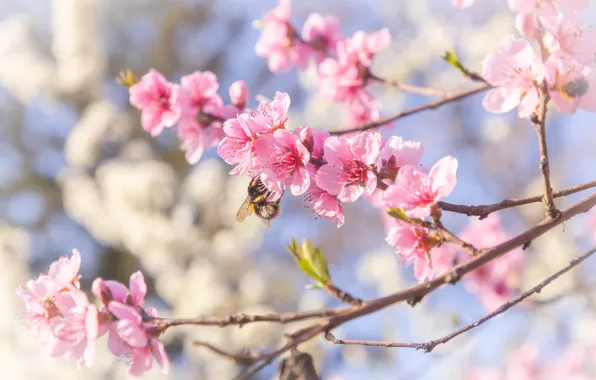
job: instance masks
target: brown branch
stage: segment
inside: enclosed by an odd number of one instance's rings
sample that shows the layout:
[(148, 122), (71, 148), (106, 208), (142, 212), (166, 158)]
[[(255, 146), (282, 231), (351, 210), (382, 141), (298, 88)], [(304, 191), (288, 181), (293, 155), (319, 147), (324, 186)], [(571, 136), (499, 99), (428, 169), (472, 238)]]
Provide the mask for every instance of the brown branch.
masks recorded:
[(578, 265), (596, 252), (596, 248), (594, 248), (581, 256), (572, 260), (568, 265), (546, 279), (537, 285), (514, 299), (503, 304), (492, 312), (471, 324), (465, 326), (441, 338), (423, 343), (406, 343), (364, 340), (340, 340), (335, 338), (331, 333), (327, 332), (325, 338), (335, 344), (346, 345), (380, 346), (381, 347), (393, 347), (414, 348), (418, 350), (423, 350), (428, 353), (432, 351), (439, 345), (447, 343), (454, 338), (479, 326), (489, 320), (503, 313), (532, 295), (536, 293), (540, 293), (543, 288), (547, 286), (553, 281), (573, 268)]
[(222, 327), (233, 325), (242, 326), (249, 323), (260, 322), (271, 322), (283, 324), (299, 322), (304, 320), (331, 317), (335, 315), (336, 311), (332, 309), (330, 310), (313, 311), (296, 313), (295, 312), (285, 313), (248, 314), (240, 313), (221, 317), (215, 316), (202, 316), (194, 318), (181, 319), (171, 318), (155, 318), (153, 319), (161, 328), (167, 328), (172, 326), (185, 325), (217, 326)]
[(324, 288), (329, 294), (343, 302), (358, 306), (363, 302), (362, 300), (352, 296), (352, 295), (338, 288), (332, 284), (325, 286)]
[(540, 158), (539, 161), (539, 168), (541, 172), (544, 192), (544, 197), (543, 201), (546, 208), (546, 213), (549, 217), (554, 218), (558, 217), (559, 213), (554, 203), (552, 185), (551, 183), (549, 159), (547, 146), (545, 124), (549, 98), (546, 92), (541, 99), (540, 110), (540, 114), (537, 121), (534, 122), (534, 128), (536, 132), (538, 142)]
[[(478, 216), (482, 219), (486, 218), (491, 213), (505, 209), (538, 202), (543, 201), (543, 194), (529, 197), (514, 199), (507, 199), (495, 204), (472, 206), (451, 204), (444, 202), (439, 202), (438, 204), (442, 210), (463, 214), (470, 216)], [(570, 187), (553, 193), (553, 197), (557, 198), (566, 196), (595, 187), (596, 187), (596, 181), (591, 181), (586, 183)]]
[(440, 221), (434, 228), (436, 229), (444, 240), (456, 245), (460, 247), (466, 251), (472, 256), (476, 256), (482, 251), (471, 244), (464, 241), (444, 227)]
[(396, 80), (392, 80), (381, 78), (375, 75), (369, 71), (368, 78), (377, 82), (388, 85), (402, 92), (409, 93), (418, 94), (428, 96), (438, 96), (444, 98), (451, 96), (451, 92), (449, 92), (432, 88), (413, 85), (401, 82)]
[(345, 130), (330, 131), (330, 135), (340, 135), (353, 132), (364, 131), (382, 126), (383, 125), (408, 116), (425, 111), (438, 108), (443, 105), (460, 100), (479, 93), (491, 87), (490, 85), (486, 84), (475, 88), (454, 93), (450, 96), (433, 102), (398, 113), (394, 115), (378, 121), (369, 123), (353, 128)]
[(242, 353), (234, 354), (223, 350), (209, 343), (201, 341), (193, 341), (192, 344), (196, 346), (204, 347), (219, 355), (232, 360), (241, 365), (249, 365), (261, 359), (259, 355), (254, 355), (250, 353)]

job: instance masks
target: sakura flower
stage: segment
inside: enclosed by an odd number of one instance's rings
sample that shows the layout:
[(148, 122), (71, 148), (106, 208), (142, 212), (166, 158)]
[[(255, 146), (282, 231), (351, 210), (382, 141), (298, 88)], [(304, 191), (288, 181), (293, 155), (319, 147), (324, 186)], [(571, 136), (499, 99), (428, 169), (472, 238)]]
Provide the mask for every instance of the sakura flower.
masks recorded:
[(173, 85), (169, 83), (163, 75), (152, 69), (139, 80), (140, 81), (131, 86), (129, 90), (131, 104), (142, 111), (141, 118), (141, 123), (144, 130), (150, 133), (154, 137), (160, 134), (165, 128), (174, 126), (181, 116), (182, 110), (181, 106), (174, 101), (173, 96)]
[(309, 43), (316, 53), (317, 62), (319, 63), (330, 53), (334, 53), (336, 49), (338, 41), (342, 40), (342, 37), (339, 31), (339, 19), (333, 15), (323, 16), (317, 13), (311, 13), (303, 25), (302, 34), (302, 38), (305, 42)]
[(42, 347), (51, 350), (56, 341), (52, 328), (51, 320), (58, 316), (59, 311), (53, 300), (56, 288), (49, 277), (45, 275), (41, 275), (35, 280), (30, 280), (26, 283), (26, 287), (17, 290), (17, 295), (21, 298), (24, 303), (24, 308), (20, 313), (23, 318), (28, 329), (32, 331), (40, 343)]
[(189, 117), (181, 119), (178, 125), (177, 133), (180, 143), (180, 147), (185, 153), (185, 157), (188, 163), (195, 164), (199, 161), (206, 149), (217, 145), (225, 136), (220, 122), (210, 122), (209, 127), (205, 127), (195, 118)]
[(56, 293), (65, 288), (71, 285), (76, 288), (80, 288), (79, 278), (80, 278), (79, 272), (81, 263), (81, 257), (79, 251), (73, 248), (71, 259), (63, 256), (51, 264), (48, 271), (48, 276), (54, 287)]
[(218, 154), (229, 164), (237, 164), (230, 172), (231, 175), (238, 175), (253, 167), (254, 163), (254, 152), (257, 133), (265, 133), (270, 131), (270, 126), (258, 121), (247, 113), (242, 113), (236, 118), (225, 120), (223, 130), (226, 136), (219, 144), (217, 150)]
[(421, 142), (408, 140), (404, 141), (402, 137), (396, 136), (391, 136), (384, 144), (377, 160), (376, 165), (379, 171), (379, 179), (390, 182), (385, 184), (393, 183), (400, 167), (407, 165), (416, 166), (420, 163), (424, 150)]
[(92, 363), (95, 350), (95, 341), (98, 336), (98, 313), (96, 307), (90, 304), (84, 292), (75, 289), (73, 290), (59, 293), (55, 297), (55, 304), (62, 317), (53, 319), (53, 332), (56, 338), (55, 344), (52, 346), (51, 356), (61, 358), (70, 361), (74, 361), (80, 369), (83, 365), (90, 367)]
[(200, 112), (206, 112), (215, 115), (223, 105), (223, 102), (217, 93), (219, 86), (217, 78), (215, 74), (209, 71), (202, 72), (196, 71), (193, 73), (182, 77), (180, 86), (177, 91), (186, 91), (188, 99), (188, 110), (191, 115), (196, 115)]
[(451, 156), (445, 156), (434, 165), (428, 174), (412, 165), (405, 165), (400, 168), (395, 179), (395, 183), (389, 187), (385, 192), (384, 201), (386, 207), (403, 209), (409, 217), (418, 218), (424, 218), (431, 215), (432, 207), (436, 205), (438, 201), (448, 196), (452, 191), (456, 184), (456, 173), (458, 166), (457, 160)]
[(346, 102), (344, 104), (346, 112), (347, 125), (356, 126), (364, 124), (364, 123), (378, 121), (380, 118), (380, 113), (373, 96), (366, 90), (363, 89), (358, 92)]
[[(308, 127), (300, 127), (293, 132), (299, 136), (300, 140), (309, 152), (311, 157), (311, 163), (318, 167), (322, 166), (326, 162), (324, 158), (324, 144), (326, 140), (330, 135), (327, 130), (314, 130)], [(312, 161), (314, 158), (317, 162), (313, 163)]]
[(464, 9), (470, 7), (474, 2), (474, 0), (451, 0), (452, 5), (455, 7)]
[(490, 90), (486, 95), (483, 101), (483, 106), (488, 112), (501, 113), (507, 112), (519, 106), (519, 118), (529, 117), (539, 104), (540, 96), (540, 86), (545, 76), (545, 69), (543, 64), (536, 56), (532, 48), (525, 39), (516, 39), (512, 36), (506, 36), (503, 41), (500, 52), (488, 55), (482, 63), (482, 75), (489, 83), (497, 88)]
[(374, 33), (368, 34), (362, 31), (357, 31), (349, 42), (348, 49), (351, 54), (355, 54), (358, 58), (359, 63), (363, 66), (367, 68), (371, 66), (373, 57), (388, 46), (391, 41), (391, 37), (387, 27)]
[(310, 153), (302, 143), (299, 137), (291, 132), (284, 129), (280, 129), (271, 134), (266, 134), (259, 137), (256, 141), (256, 165), (255, 170), (260, 171), (263, 184), (276, 195), (273, 199), (280, 197), (284, 189), (289, 186), (293, 195), (299, 195), (305, 193), (310, 184), (310, 177), (307, 171), (306, 167), (310, 159)]
[[(424, 282), (426, 278), (432, 278), (434, 274), (433, 264), (431, 256), (431, 250), (439, 244), (440, 240), (434, 237), (429, 230), (416, 225), (405, 223), (397, 220), (395, 224), (388, 232), (386, 239), (387, 242), (396, 249), (396, 253), (400, 255), (406, 266), (414, 265), (414, 273), (416, 278), (420, 283)], [(447, 251), (440, 251), (441, 255), (449, 252)]]
[(318, 215), (337, 222), (337, 228), (341, 227), (345, 222), (345, 218), (342, 206), (336, 195), (332, 195), (326, 191), (317, 186), (316, 181), (316, 171), (313, 166), (309, 166), (310, 185), (305, 196), (305, 203), (307, 207), (313, 207), (314, 212)]
[(575, 21), (568, 18), (563, 15), (559, 15), (556, 17), (543, 19), (542, 21), (546, 31), (544, 38), (544, 42), (547, 49), (558, 57), (576, 62), (586, 65), (596, 62), (596, 28), (592, 27), (586, 28), (581, 28)]
[(297, 33), (289, 21), (291, 12), (289, 0), (280, 0), (279, 5), (266, 14), (263, 20), (264, 23), (261, 35), (255, 46), (255, 51), (257, 55), (268, 59), (268, 66), (271, 72), (280, 72), (285, 71), (293, 66), (304, 67), (307, 63), (310, 52), (310, 49), (297, 38)]
[(244, 109), (248, 99), (248, 90), (246, 85), (244, 81), (240, 80), (232, 83), (229, 88), (229, 94), (231, 102), (234, 106), (240, 110)]
[(353, 202), (365, 192), (369, 195), (373, 192), (377, 185), (377, 179), (372, 167), (376, 161), (379, 153), (382, 139), (380, 134), (376, 133), (363, 132), (355, 136), (349, 137), (329, 137), (325, 142), (324, 147), (325, 157), (328, 163), (322, 166), (317, 172), (316, 181), (317, 186), (332, 195), (336, 195), (341, 202)]
[[(152, 355), (154, 355), (164, 374), (168, 374), (170, 367), (169, 359), (165, 350), (162, 342), (157, 339), (162, 330), (158, 328), (151, 322), (144, 322), (141, 314), (137, 308), (116, 302), (110, 302), (109, 309), (112, 314), (117, 320), (112, 325), (108, 345), (111, 351), (117, 356), (128, 355), (132, 355), (132, 361), (129, 373), (134, 376), (140, 376), (145, 372), (151, 368), (152, 359)], [(150, 317), (155, 317), (156, 313), (152, 311), (146, 311)]]
[[(524, 266), (523, 253), (520, 249), (516, 249), (499, 258), (492, 261), (469, 273), (464, 279), (464, 286), (470, 292), (478, 296), (480, 301), (487, 311), (492, 311), (508, 300), (518, 284)], [(485, 248), (495, 246), (507, 240), (509, 236), (502, 231), (500, 218), (496, 214), (492, 214), (482, 221), (476, 221), (467, 226), (460, 234), (460, 238), (478, 248)], [(459, 255), (461, 262), (470, 259), (467, 253), (460, 249)]]
[(534, 39), (538, 39), (541, 38), (541, 26), (535, 16), (531, 13), (518, 13), (515, 19), (515, 26), (518, 32), (524, 36)]
[(347, 42), (342, 41), (338, 45), (338, 58), (327, 58), (321, 62), (318, 68), (318, 74), (319, 78), (318, 85), (321, 96), (327, 99), (342, 102), (348, 102), (357, 96), (366, 84), (366, 79), (367, 71), (361, 70), (357, 63), (348, 61), (346, 49)]
[(265, 101), (261, 104), (255, 110), (250, 113), (251, 118), (256, 122), (262, 123), (264, 127), (259, 130), (259, 133), (274, 131), (281, 128), (285, 128), (285, 123), (288, 119), (288, 112), (291, 101), (288, 94), (277, 91), (273, 99)]
[(559, 112), (567, 114), (574, 113), (579, 108), (592, 112), (596, 111), (596, 66), (584, 66), (572, 61), (557, 59), (552, 55), (546, 63), (548, 71), (547, 78), (547, 82), (550, 88), (550, 95), (554, 105)]

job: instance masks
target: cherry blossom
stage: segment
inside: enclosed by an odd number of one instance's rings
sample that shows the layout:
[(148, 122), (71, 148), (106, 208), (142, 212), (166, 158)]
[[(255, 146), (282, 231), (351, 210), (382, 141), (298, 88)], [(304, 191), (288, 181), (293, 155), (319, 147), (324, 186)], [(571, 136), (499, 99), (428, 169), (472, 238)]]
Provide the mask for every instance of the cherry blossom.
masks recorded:
[(532, 13), (536, 10), (538, 10), (539, 14), (544, 17), (552, 17), (557, 15), (560, 10), (568, 14), (574, 14), (578, 11), (584, 8), (589, 4), (589, 0), (508, 0), (509, 8), (514, 11), (524, 13)]
[(268, 66), (270, 71), (275, 72), (280, 72), (285, 71), (294, 66), (302, 68), (307, 64), (310, 52), (310, 48), (300, 41), (297, 37), (297, 32), (291, 24), (290, 19), (291, 11), (290, 0), (280, 0), (279, 5), (266, 14), (263, 19), (263, 27), (261, 35), (255, 46), (255, 51), (257, 55), (268, 59)]
[(246, 85), (244, 81), (240, 80), (232, 83), (229, 88), (229, 94), (231, 102), (234, 106), (240, 110), (243, 110), (248, 100), (248, 90)]
[[(488, 311), (492, 311), (502, 304), (507, 301), (517, 286), (524, 266), (524, 256), (521, 249), (515, 249), (507, 254), (484, 265), (466, 275), (464, 279), (464, 286), (470, 292), (478, 296), (481, 303)], [(483, 248), (495, 246), (508, 240), (508, 235), (502, 231), (500, 218), (495, 214), (490, 214), (486, 219), (469, 224), (459, 235), (460, 238), (478, 248)], [(467, 261), (470, 257), (468, 253), (460, 249), (459, 255), (460, 261)]]
[(173, 98), (175, 85), (169, 83), (163, 75), (155, 70), (150, 69), (148, 73), (143, 76), (140, 81), (131, 86), (129, 90), (131, 104), (142, 111), (141, 116), (141, 123), (144, 130), (148, 132), (154, 137), (158, 135), (166, 128), (174, 126), (181, 116), (182, 110), (181, 103)]
[(421, 142), (409, 140), (405, 142), (402, 137), (396, 136), (392, 136), (386, 140), (380, 152), (376, 165), (379, 172), (379, 178), (387, 185), (393, 184), (399, 169), (405, 165), (417, 166), (420, 163), (424, 150)]
[(343, 39), (339, 31), (339, 19), (333, 15), (323, 16), (317, 13), (311, 13), (303, 25), (302, 34), (302, 39), (309, 44), (314, 51), (315, 57), (319, 63), (328, 55), (335, 53), (339, 41)]
[(414, 265), (414, 274), (417, 280), (421, 283), (434, 276), (434, 271), (433, 262), (436, 253), (441, 269), (449, 268), (453, 258), (452, 252), (446, 249), (432, 250), (439, 245), (441, 240), (425, 228), (415, 225), (396, 220), (394, 226), (389, 229), (386, 239), (387, 243), (394, 247), (406, 266)]
[(264, 128), (259, 129), (257, 133), (272, 132), (278, 129), (285, 128), (285, 124), (288, 119), (288, 112), (291, 101), (288, 94), (277, 91), (275, 96), (270, 100), (265, 101), (261, 104), (255, 110), (250, 113), (250, 117), (256, 122), (263, 124)]
[[(294, 133), (299, 136), (302, 143), (306, 148), (310, 154), (311, 158), (311, 163), (315, 164), (315, 166), (319, 167), (326, 163), (324, 159), (324, 144), (326, 140), (330, 135), (328, 131), (324, 130), (314, 130), (308, 127), (299, 127)], [(312, 162), (313, 159), (319, 162)]]
[(545, 27), (546, 31), (544, 38), (544, 42), (547, 49), (558, 57), (579, 63), (585, 65), (593, 64), (596, 60), (596, 28), (592, 27), (586, 28), (582, 28), (573, 20), (568, 18), (563, 15), (559, 15), (556, 17), (542, 19), (542, 23)]
[(279, 198), (287, 186), (289, 186), (293, 195), (299, 195), (305, 193), (310, 184), (310, 177), (305, 166), (310, 162), (310, 154), (297, 135), (284, 129), (280, 129), (271, 134), (261, 135), (256, 142), (256, 164), (254, 170), (260, 171), (260, 177), (264, 185), (276, 195), (271, 200)]
[(345, 218), (341, 202), (337, 199), (337, 195), (333, 195), (317, 186), (316, 181), (316, 170), (311, 165), (308, 169), (310, 177), (310, 185), (305, 196), (305, 203), (307, 207), (313, 207), (314, 212), (318, 215), (326, 218), (337, 223), (337, 228), (341, 227), (345, 222)]
[(253, 167), (254, 163), (254, 152), (257, 133), (264, 133), (269, 132), (270, 128), (266, 125), (257, 121), (247, 113), (242, 113), (236, 118), (225, 120), (223, 127), (223, 131), (226, 136), (219, 144), (217, 150), (218, 154), (229, 164), (237, 164), (230, 172), (231, 175), (238, 175)]
[(547, 79), (550, 89), (550, 95), (554, 105), (559, 112), (567, 114), (575, 113), (578, 108), (593, 112), (596, 111), (596, 71), (595, 73), (596, 66), (584, 66), (572, 61), (556, 59), (555, 57), (551, 56), (546, 64), (548, 70)]
[(336, 195), (341, 202), (353, 202), (365, 192), (369, 195), (373, 192), (377, 185), (377, 179), (372, 166), (376, 162), (380, 149), (382, 140), (381, 135), (377, 133), (364, 132), (355, 136), (342, 138), (334, 136), (329, 137), (325, 142), (324, 147), (325, 157), (328, 163), (322, 166), (318, 171), (316, 178), (317, 186), (332, 195)]
[(497, 53), (489, 54), (482, 63), (482, 75), (489, 83), (497, 88), (490, 90), (486, 95), (483, 101), (483, 106), (488, 112), (501, 113), (507, 112), (519, 106), (519, 118), (529, 117), (538, 105), (541, 96), (539, 87), (544, 79), (546, 72), (544, 65), (538, 58), (529, 43), (523, 39), (516, 39), (512, 36), (508, 36), (503, 39), (501, 50)]
[(458, 163), (454, 157), (450, 156), (446, 156), (437, 162), (430, 170), (428, 174), (412, 165), (406, 165), (401, 167), (398, 172), (393, 185), (389, 186), (384, 195), (384, 203), (386, 207), (403, 209), (409, 217), (418, 218), (424, 218), (430, 216), (432, 208), (438, 201), (448, 196), (456, 186), (456, 174)]

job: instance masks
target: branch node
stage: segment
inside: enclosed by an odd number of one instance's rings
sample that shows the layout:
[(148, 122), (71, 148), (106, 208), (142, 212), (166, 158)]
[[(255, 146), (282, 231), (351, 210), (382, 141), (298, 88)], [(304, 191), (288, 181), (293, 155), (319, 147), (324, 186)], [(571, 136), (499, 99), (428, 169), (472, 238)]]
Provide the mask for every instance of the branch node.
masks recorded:
[(422, 301), (423, 297), (424, 296), (418, 295), (416, 295), (406, 300), (407, 304), (413, 307), (415, 306)]

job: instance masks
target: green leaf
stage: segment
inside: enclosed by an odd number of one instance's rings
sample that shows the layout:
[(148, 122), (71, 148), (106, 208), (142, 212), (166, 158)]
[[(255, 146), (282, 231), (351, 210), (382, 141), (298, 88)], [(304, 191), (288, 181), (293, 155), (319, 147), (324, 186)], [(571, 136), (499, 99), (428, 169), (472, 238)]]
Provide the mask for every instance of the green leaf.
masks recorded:
[(309, 263), (312, 269), (316, 274), (318, 278), (318, 282), (322, 284), (327, 285), (331, 283), (331, 278), (327, 264), (324, 256), (322, 252), (317, 248), (308, 240), (304, 240), (302, 247), (304, 256)]
[(404, 210), (399, 208), (391, 208), (385, 212), (387, 213), (387, 214), (395, 218), (406, 222), (410, 222), (411, 220), (406, 214)]
[(467, 71), (459, 59), (455, 51), (451, 50), (453, 51), (446, 51), (442, 57), (442, 58), (452, 66), (459, 70), (460, 71), (465, 75), (467, 75)]
[(331, 279), (326, 261), (322, 252), (315, 247), (311, 242), (305, 239), (300, 247), (293, 237), (291, 243), (287, 247), (288, 251), (291, 253), (300, 269), (309, 277), (321, 286), (327, 285), (331, 283)]

